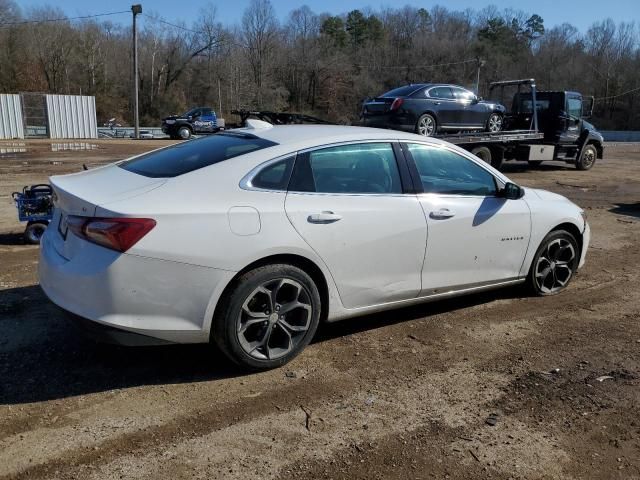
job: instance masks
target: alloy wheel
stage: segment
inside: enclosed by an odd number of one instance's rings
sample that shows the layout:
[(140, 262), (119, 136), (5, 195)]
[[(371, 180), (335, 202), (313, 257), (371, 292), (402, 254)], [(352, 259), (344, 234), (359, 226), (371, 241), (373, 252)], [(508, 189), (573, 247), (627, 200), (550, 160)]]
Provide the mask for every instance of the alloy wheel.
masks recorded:
[(489, 121), (488, 128), (490, 132), (497, 132), (501, 130), (502, 128), (502, 117), (499, 115), (494, 114), (490, 116)]
[(556, 238), (548, 243), (538, 258), (535, 269), (535, 279), (536, 285), (541, 292), (546, 293), (554, 293), (563, 289), (568, 283), (572, 276), (576, 255), (574, 247), (570, 241), (564, 238)]
[(425, 136), (430, 136), (434, 134), (435, 128), (435, 123), (433, 118), (429, 115), (425, 115), (424, 117), (420, 119), (418, 126), (418, 130), (419, 134)]
[(311, 295), (301, 283), (289, 278), (281, 278), (265, 282), (250, 293), (243, 304), (237, 319), (237, 334), (240, 345), (247, 354), (254, 358), (262, 360), (272, 360), (286, 355), (296, 348), (305, 336), (311, 325), (312, 315)]

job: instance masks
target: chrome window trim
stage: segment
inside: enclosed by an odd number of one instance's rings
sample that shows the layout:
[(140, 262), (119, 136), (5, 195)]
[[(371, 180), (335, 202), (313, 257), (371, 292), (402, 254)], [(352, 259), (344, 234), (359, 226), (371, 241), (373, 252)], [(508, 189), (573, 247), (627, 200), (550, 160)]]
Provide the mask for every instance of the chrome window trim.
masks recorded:
[(296, 151), (273, 158), (258, 165), (251, 169), (239, 182), (239, 187), (244, 190), (251, 191), (269, 192), (273, 193), (277, 192), (282, 193), (286, 193), (287, 189), (270, 189), (257, 187), (252, 184), (252, 180), (264, 169), (280, 161), (285, 160), (290, 157), (294, 157), (294, 163), (297, 153)]

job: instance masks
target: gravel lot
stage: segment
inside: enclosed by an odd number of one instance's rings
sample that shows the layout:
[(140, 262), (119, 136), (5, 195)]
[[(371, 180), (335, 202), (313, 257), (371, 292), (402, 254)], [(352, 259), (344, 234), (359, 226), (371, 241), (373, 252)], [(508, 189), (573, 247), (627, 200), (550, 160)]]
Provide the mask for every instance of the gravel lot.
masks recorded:
[(529, 298), (519, 289), (498, 291), (350, 320), (322, 328), (316, 341), (292, 363), (279, 370), (245, 376), (206, 346), (127, 348), (97, 345), (87, 340), (40, 292), (36, 274), (38, 247), (25, 246), (9, 194), (23, 185), (45, 182), (48, 176), (120, 159), (170, 142), (117, 140), (78, 142), (82, 150), (66, 150), (47, 141), (0, 142), (0, 221), (0, 478), (154, 478), (229, 478), (233, 479), (378, 478), (640, 478), (640, 145), (610, 145), (592, 171), (580, 172), (562, 165), (506, 165), (507, 174), (521, 185), (545, 188), (563, 194), (587, 209), (593, 237), (586, 265), (565, 293), (551, 298)]

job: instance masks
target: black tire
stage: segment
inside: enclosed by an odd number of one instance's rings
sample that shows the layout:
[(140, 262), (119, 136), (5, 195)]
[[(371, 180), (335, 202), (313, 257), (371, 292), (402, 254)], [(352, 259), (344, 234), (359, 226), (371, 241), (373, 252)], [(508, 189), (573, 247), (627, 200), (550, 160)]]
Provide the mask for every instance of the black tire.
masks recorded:
[(424, 114), (419, 117), (415, 127), (415, 131), (417, 134), (429, 137), (435, 135), (437, 132), (438, 127), (436, 118), (431, 114)]
[(543, 162), (538, 160), (539, 161), (528, 160), (528, 164), (533, 167), (536, 167), (540, 166)]
[(184, 140), (188, 140), (192, 135), (192, 131), (189, 127), (185, 126), (183, 126), (178, 129), (178, 138)]
[(472, 148), (471, 153), (479, 158), (483, 161), (490, 165), (492, 165), (492, 155), (491, 151), (488, 147), (484, 146), (477, 146), (477, 147)]
[(549, 233), (542, 241), (533, 259), (527, 280), (528, 287), (535, 295), (542, 296), (556, 295), (566, 288), (575, 274), (579, 263), (581, 253), (578, 247), (578, 242), (572, 234), (564, 230), (556, 230)]
[[(228, 358), (241, 367), (251, 370), (265, 370), (282, 366), (299, 354), (311, 341), (317, 329), (322, 307), (318, 289), (311, 277), (298, 267), (286, 264), (271, 264), (254, 269), (240, 276), (225, 295), (216, 311), (211, 330), (211, 339)], [(294, 296), (296, 304), (303, 306), (295, 307), (283, 314), (279, 310), (294, 302)], [(261, 288), (273, 293), (268, 296)], [(272, 295), (277, 302), (273, 305)]]
[(46, 222), (29, 222), (24, 232), (24, 239), (27, 244), (35, 245), (40, 244), (40, 240), (46, 229), (48, 225)]
[(498, 113), (492, 113), (487, 120), (486, 131), (494, 133), (502, 130), (503, 126), (503, 116)]
[(587, 144), (582, 150), (580, 157), (576, 162), (576, 167), (578, 170), (585, 171), (591, 169), (595, 163), (597, 158), (597, 150), (593, 144)]

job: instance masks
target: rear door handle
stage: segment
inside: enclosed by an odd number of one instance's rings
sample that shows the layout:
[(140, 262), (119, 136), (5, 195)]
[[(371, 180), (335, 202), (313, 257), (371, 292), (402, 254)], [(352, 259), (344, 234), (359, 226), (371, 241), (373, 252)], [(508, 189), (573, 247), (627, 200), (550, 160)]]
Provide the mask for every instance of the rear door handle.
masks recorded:
[(455, 212), (451, 211), (448, 209), (442, 209), (430, 212), (430, 218), (435, 219), (446, 219), (451, 218), (455, 216)]
[(336, 222), (342, 219), (342, 216), (333, 212), (329, 211), (322, 211), (324, 212), (309, 215), (307, 219), (308, 223), (321, 224), (328, 224)]

